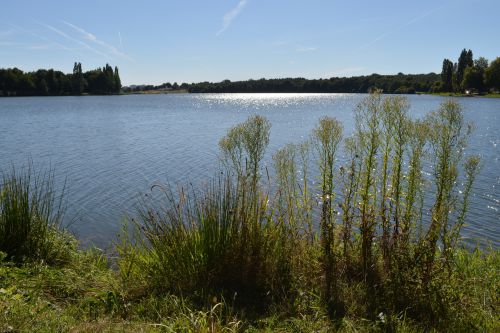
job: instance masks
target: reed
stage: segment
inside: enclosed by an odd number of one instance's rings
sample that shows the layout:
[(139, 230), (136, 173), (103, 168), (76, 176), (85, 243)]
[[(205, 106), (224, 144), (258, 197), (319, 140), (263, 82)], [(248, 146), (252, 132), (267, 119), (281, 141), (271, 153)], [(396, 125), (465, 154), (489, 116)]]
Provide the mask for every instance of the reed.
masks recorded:
[(59, 193), (54, 190), (53, 171), (35, 172), (31, 163), (19, 171), (12, 167), (9, 173), (3, 173), (0, 188), (0, 250), (6, 253), (8, 259), (19, 263), (27, 261), (42, 261), (52, 264), (61, 264), (68, 261), (70, 255), (75, 246), (75, 241), (68, 233), (61, 229), (61, 225), (64, 209), (63, 190)]

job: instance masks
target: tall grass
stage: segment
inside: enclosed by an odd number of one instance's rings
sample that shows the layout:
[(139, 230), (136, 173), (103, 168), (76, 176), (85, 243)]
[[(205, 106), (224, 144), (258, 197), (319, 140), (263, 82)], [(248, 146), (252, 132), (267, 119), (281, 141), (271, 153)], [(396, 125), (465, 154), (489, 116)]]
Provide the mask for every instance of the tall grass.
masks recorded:
[(50, 264), (65, 263), (72, 250), (76, 244), (71, 236), (61, 229), (62, 218), (64, 211), (63, 190), (59, 194), (54, 190), (53, 171), (35, 172), (31, 164), (17, 172), (13, 166), (9, 173), (3, 173), (0, 188), (0, 250), (6, 253), (8, 259), (15, 262), (32, 261), (44, 261)]
[(217, 177), (201, 190), (179, 188), (178, 192), (174, 192), (171, 187), (158, 187), (166, 197), (166, 207), (158, 209), (147, 205), (141, 210), (141, 228), (147, 247), (148, 262), (145, 268), (149, 272), (155, 289), (160, 292), (165, 291), (192, 296), (198, 301), (208, 301), (215, 297), (222, 297), (235, 303), (261, 307), (275, 299), (285, 297), (290, 281), (289, 252), (284, 250), (288, 237), (286, 225), (273, 223), (268, 205), (269, 195), (260, 185), (260, 162), (269, 139), (269, 123), (261, 117), (254, 117), (243, 124), (230, 129), (227, 136), (221, 140), (222, 157), (227, 167), (226, 173)]

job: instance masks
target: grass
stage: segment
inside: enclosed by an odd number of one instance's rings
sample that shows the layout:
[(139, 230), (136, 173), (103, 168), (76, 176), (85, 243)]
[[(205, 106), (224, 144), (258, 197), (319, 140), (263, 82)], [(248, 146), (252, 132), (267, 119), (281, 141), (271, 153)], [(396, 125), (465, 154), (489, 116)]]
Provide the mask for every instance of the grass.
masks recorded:
[[(47, 186), (4, 188), (3, 193), (23, 193), (24, 205), (9, 204), (20, 200), (9, 199), (2, 204), (1, 219), (15, 226), (16, 233), (0, 257), (0, 331), (58, 331), (233, 332), (328, 332), (332, 331), (347, 332), (494, 332), (500, 329), (498, 306), (500, 256), (496, 248), (466, 249), (460, 243), (461, 228), (467, 219), (468, 200), (479, 163), (478, 157), (463, 158), (470, 132), (458, 103), (447, 101), (424, 119), (412, 120), (408, 115), (408, 101), (400, 97), (384, 97), (376, 93), (364, 100), (356, 110), (356, 127), (354, 133), (343, 141), (341, 124), (333, 118), (322, 118), (306, 142), (284, 146), (273, 155), (274, 174), (261, 164), (268, 143), (271, 127), (266, 118), (255, 116), (230, 129), (220, 142), (223, 171), (201, 188), (155, 185), (152, 189), (164, 195), (163, 205), (145, 200), (136, 220), (125, 222), (115, 245), (116, 254), (106, 255), (95, 249), (80, 250), (65, 246), (66, 260), (47, 260), (60, 257), (40, 249), (59, 248), (58, 237), (45, 237), (31, 243), (23, 230), (25, 221), (44, 221), (42, 227), (67, 238), (56, 215), (34, 213), (46, 197), (54, 197), (53, 187)], [(336, 156), (342, 144), (348, 158), (341, 166)], [(310, 186), (310, 170), (318, 170), (318, 186)], [(428, 179), (422, 175), (423, 164), (432, 166), (433, 174)], [(421, 210), (426, 199), (432, 208), (428, 215)], [(27, 243), (35, 250), (18, 255)], [(6, 180), (22, 179), (13, 172)], [(31, 219), (38, 214), (46, 219)]]
[[(63, 268), (52, 267), (45, 264), (28, 264), (17, 266), (3, 260), (0, 265), (0, 330), (4, 332), (161, 332), (234, 332), (242, 331), (253, 332), (328, 332), (332, 331), (347, 332), (383, 332), (392, 328), (399, 332), (426, 332), (421, 323), (402, 313), (392, 316), (382, 313), (374, 319), (351, 315), (335, 321), (331, 320), (317, 295), (306, 293), (300, 295), (295, 314), (277, 308), (250, 320), (244, 313), (237, 313), (224, 301), (220, 299), (204, 306), (196, 305), (180, 297), (169, 294), (160, 295), (150, 294), (139, 296), (125, 285), (115, 270), (110, 268), (106, 256), (93, 249), (78, 253), (73, 263)], [(456, 266), (450, 279), (446, 276), (446, 292), (450, 294), (443, 301), (452, 301), (456, 324), (446, 328), (434, 328), (429, 331), (494, 332), (498, 330), (498, 290), (499, 284), (498, 269), (500, 262), (498, 252), (490, 249), (483, 251), (460, 250), (456, 252)], [(351, 286), (351, 296), (354, 300), (363, 288)], [(350, 311), (355, 311), (359, 304), (353, 303)], [(470, 310), (464, 317), (462, 307)]]
[(500, 98), (500, 93), (490, 93), (488, 94), (483, 96), (483, 97), (492, 98)]

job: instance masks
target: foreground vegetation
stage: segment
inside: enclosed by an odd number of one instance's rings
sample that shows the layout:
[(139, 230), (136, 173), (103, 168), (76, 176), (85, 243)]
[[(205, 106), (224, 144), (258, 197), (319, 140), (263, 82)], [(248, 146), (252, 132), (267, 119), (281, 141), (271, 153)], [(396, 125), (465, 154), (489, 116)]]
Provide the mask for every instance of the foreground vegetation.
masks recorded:
[[(0, 199), (0, 331), (184, 331), (189, 332), (250, 331), (339, 331), (343, 332), (376, 331), (420, 332), (435, 331), (471, 332), (499, 331), (498, 304), (500, 258), (496, 249), (466, 249), (461, 246), (460, 232), (467, 219), (468, 200), (480, 162), (477, 156), (463, 156), (471, 126), (464, 123), (460, 106), (448, 100), (423, 120), (412, 120), (408, 115), (409, 106), (406, 99), (372, 94), (356, 108), (356, 127), (352, 136), (343, 140), (341, 124), (333, 118), (323, 117), (305, 142), (285, 146), (273, 155), (273, 168), (264, 168), (261, 164), (269, 141), (270, 125), (264, 117), (255, 116), (230, 129), (220, 142), (222, 171), (200, 189), (155, 185), (152, 190), (162, 196), (162, 205), (146, 196), (137, 218), (126, 222), (115, 243), (116, 254), (106, 255), (95, 249), (77, 250), (75, 243), (60, 227), (61, 205), (46, 176), (31, 178), (32, 168), (21, 174), (10, 172), (3, 180)], [(422, 170), (431, 170), (431, 176), (426, 177)]]

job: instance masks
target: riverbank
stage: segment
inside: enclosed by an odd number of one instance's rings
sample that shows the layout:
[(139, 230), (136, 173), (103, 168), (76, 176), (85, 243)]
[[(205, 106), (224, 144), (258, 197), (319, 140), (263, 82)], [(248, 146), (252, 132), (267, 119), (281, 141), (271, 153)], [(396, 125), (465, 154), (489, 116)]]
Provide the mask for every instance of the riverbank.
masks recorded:
[(465, 97), (486, 98), (500, 98), (500, 93), (496, 93), (480, 94), (465, 94), (459, 93), (445, 92), (437, 93), (423, 92), (419, 92), (416, 94), (423, 95), (431, 95), (447, 97)]
[[(424, 332), (423, 323), (412, 320), (402, 313), (391, 318), (382, 313), (376, 318), (350, 316), (332, 321), (320, 300), (320, 295), (305, 289), (296, 290), (303, 295), (295, 303), (274, 308), (266, 313), (257, 314), (235, 309), (232, 305), (233, 300), (214, 296), (203, 305), (196, 304), (187, 296), (181, 297), (167, 294), (149, 293), (144, 280), (131, 281), (124, 278), (125, 271), (111, 268), (117, 263), (99, 250), (89, 250), (72, 253), (72, 260), (64, 266), (52, 267), (43, 263), (16, 265), (4, 260), (0, 261), (0, 331), (5, 332), (214, 332), (327, 332), (331, 331), (348, 332), (385, 332), (390, 324), (399, 332)], [(453, 332), (493, 332), (498, 330), (498, 270), (500, 259), (498, 252), (491, 250), (478, 251), (459, 250), (455, 255), (456, 260), (451, 277), (441, 280), (444, 285), (442, 299), (436, 299), (434, 306), (447, 306), (467, 310), (466, 317), (459, 318), (464, 314), (458, 312)], [(356, 298), (363, 299), (359, 286), (351, 292)], [(362, 305), (353, 302), (349, 307), (358, 307)]]

